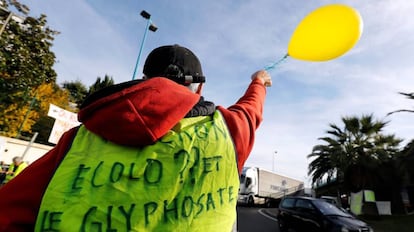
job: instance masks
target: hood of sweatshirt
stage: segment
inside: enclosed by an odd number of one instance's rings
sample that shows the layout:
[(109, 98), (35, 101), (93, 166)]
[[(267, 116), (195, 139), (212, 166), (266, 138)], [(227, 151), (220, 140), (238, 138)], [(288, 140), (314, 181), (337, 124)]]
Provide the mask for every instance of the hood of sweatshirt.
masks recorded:
[(157, 77), (147, 80), (131, 81), (108, 87), (91, 95), (82, 106), (78, 114), (78, 120), (89, 130), (105, 139), (117, 144), (129, 146), (143, 146), (155, 143), (160, 138), (176, 125), (199, 101), (201, 96), (192, 92), (187, 88), (172, 81), (166, 78)]

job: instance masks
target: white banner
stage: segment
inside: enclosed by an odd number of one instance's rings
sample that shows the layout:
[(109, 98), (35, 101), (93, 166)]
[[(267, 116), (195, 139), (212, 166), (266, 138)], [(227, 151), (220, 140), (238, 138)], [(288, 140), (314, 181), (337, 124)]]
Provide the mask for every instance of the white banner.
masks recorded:
[(49, 137), (48, 141), (51, 143), (57, 144), (60, 138), (63, 134), (65, 132), (72, 128), (77, 126), (81, 124), (80, 123), (77, 119), (77, 114), (63, 109), (55, 105), (51, 104), (50, 105), (48, 113), (48, 116), (52, 117), (56, 119)]
[(352, 213), (356, 215), (360, 215), (362, 211), (363, 197), (363, 191), (358, 191), (360, 192), (354, 193), (352, 191), (351, 195), (350, 204), (350, 209)]
[(80, 124), (77, 119), (77, 114), (66, 110), (59, 107), (53, 104), (50, 104), (48, 115), (49, 116), (58, 120), (69, 122), (76, 123)]
[(376, 203), (379, 215), (389, 215), (393, 214), (391, 212), (391, 202), (389, 201), (377, 201)]

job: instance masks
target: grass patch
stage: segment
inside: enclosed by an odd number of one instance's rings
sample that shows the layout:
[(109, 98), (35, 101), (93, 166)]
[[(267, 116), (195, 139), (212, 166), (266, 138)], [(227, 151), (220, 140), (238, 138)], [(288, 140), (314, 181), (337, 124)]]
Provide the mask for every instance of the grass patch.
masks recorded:
[(393, 215), (387, 216), (383, 215), (376, 219), (372, 219), (362, 218), (367, 223), (372, 226), (375, 232), (413, 232), (414, 230), (414, 214), (412, 215)]

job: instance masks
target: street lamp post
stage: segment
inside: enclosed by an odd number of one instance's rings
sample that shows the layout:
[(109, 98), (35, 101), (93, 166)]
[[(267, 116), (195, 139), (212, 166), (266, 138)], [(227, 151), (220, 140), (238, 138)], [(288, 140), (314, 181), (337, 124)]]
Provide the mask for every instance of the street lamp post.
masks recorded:
[(272, 158), (272, 171), (275, 172), (274, 168), (274, 164), (275, 160), (274, 161), (275, 157), (276, 153), (277, 155), (277, 151), (274, 151), (273, 155), (272, 156), (273, 160)]
[(139, 52), (135, 66), (132, 78), (133, 81), (135, 79), (136, 73), (139, 63), (142, 52), (145, 42), (148, 30), (155, 32), (158, 28), (152, 23), (150, 14), (144, 10), (139, 14), (144, 18), (147, 19), (147, 23), (145, 29), (143, 39), (142, 39), (140, 48)]
[(0, 29), (0, 37), (1, 35), (5, 29), (7, 24), (8, 24), (13, 14), (14, 13), (10, 12), (9, 13), (5, 21)]

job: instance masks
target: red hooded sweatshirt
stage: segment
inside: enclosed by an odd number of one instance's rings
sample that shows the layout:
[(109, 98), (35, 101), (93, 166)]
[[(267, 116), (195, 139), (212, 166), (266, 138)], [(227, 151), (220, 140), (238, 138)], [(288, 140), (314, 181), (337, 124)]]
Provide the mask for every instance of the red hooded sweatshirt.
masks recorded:
[[(200, 95), (192, 93), (187, 88), (165, 78), (153, 78), (139, 84), (127, 86), (108, 95), (96, 99), (80, 110), (78, 117), (88, 130), (108, 140), (121, 145), (139, 147), (155, 143), (160, 138), (164, 135), (192, 109), (200, 99)], [(21, 173), (5, 185), (0, 188), (0, 231), (14, 232), (23, 231), (33, 231), (43, 195), (55, 171), (70, 148), (78, 128), (73, 128), (65, 133), (55, 147), (29, 166)], [(252, 81), (245, 93), (236, 103), (228, 108), (216, 107), (222, 114), (230, 131), (236, 150), (239, 173), (253, 147), (255, 131), (262, 120), (263, 105), (266, 93), (265, 86), (258, 79)]]

